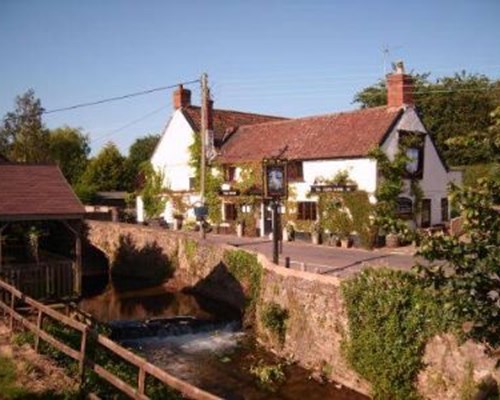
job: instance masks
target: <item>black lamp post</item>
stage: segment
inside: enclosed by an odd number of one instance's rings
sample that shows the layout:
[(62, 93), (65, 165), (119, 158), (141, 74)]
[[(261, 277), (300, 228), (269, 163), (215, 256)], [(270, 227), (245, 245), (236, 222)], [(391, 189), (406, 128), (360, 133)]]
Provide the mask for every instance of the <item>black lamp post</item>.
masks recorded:
[(279, 205), (282, 200), (287, 198), (288, 192), (287, 161), (286, 159), (274, 158), (263, 160), (263, 177), (264, 199), (270, 199), (272, 206), (273, 243), (273, 263), (279, 264), (279, 241), (281, 238), (281, 232), (279, 212)]

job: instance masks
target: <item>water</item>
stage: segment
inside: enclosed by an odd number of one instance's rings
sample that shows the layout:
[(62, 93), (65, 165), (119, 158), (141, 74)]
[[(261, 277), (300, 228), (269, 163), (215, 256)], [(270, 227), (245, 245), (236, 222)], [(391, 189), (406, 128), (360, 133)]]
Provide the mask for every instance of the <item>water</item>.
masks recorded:
[[(287, 365), (285, 361), (259, 347), (250, 333), (242, 331), (239, 319), (239, 313), (225, 306), (189, 293), (175, 291), (167, 286), (160, 286), (144, 289), (123, 290), (123, 285), (108, 285), (102, 293), (85, 298), (79, 306), (103, 322), (109, 322), (113, 332), (113, 338), (142, 355), (151, 362), (161, 367), (173, 375), (220, 396), (227, 399), (246, 399), (250, 400), (271, 399), (294, 399), (323, 400), (327, 399), (350, 400), (366, 399), (362, 395), (332, 383), (320, 383), (310, 377), (310, 372), (294, 364)], [(262, 386), (250, 371), (251, 367), (258, 365), (281, 365), (287, 379), (281, 384)]]

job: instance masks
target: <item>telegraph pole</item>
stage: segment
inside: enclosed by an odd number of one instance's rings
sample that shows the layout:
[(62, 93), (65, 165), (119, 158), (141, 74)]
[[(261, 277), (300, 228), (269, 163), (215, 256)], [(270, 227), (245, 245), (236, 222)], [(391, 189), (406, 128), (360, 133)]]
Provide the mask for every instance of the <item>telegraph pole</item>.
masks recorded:
[[(201, 133), (200, 131), (201, 139), (200, 181), (200, 198), (201, 206), (204, 207), (205, 205), (205, 186), (206, 164), (206, 141), (208, 126), (208, 98), (209, 94), (208, 89), (208, 77), (206, 73), (203, 73), (201, 77)], [(204, 219), (201, 217), (200, 226), (200, 235), (202, 239), (205, 239)]]

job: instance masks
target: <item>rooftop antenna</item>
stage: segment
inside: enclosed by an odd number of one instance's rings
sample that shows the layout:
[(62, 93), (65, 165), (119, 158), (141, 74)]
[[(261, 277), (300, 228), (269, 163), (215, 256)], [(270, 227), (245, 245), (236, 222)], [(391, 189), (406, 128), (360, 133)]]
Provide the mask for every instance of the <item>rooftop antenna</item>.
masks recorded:
[(383, 68), (384, 78), (388, 72), (387, 70), (388, 68), (389, 57), (392, 51), (401, 49), (404, 46), (395, 46), (391, 47), (387, 44), (383, 47), (382, 51), (383, 55)]

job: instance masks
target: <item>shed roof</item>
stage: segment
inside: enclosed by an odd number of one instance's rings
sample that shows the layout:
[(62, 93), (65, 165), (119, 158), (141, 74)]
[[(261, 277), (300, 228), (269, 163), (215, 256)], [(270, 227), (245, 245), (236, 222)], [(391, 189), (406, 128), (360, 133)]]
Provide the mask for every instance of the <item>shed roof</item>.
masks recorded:
[(371, 149), (381, 144), (385, 137), (397, 121), (402, 113), (401, 109), (389, 108), (384, 106), (347, 112), (250, 125), (240, 127), (223, 146), (219, 158), (222, 162), (231, 163), (250, 161), (258, 161), (265, 158), (281, 156), (290, 159), (302, 160), (346, 158), (362, 157), (367, 156)]
[(58, 166), (50, 165), (5, 164), (0, 164), (0, 220), (30, 220), (53, 219), (69, 219), (82, 218), (85, 211), (83, 206), (64, 177)]

